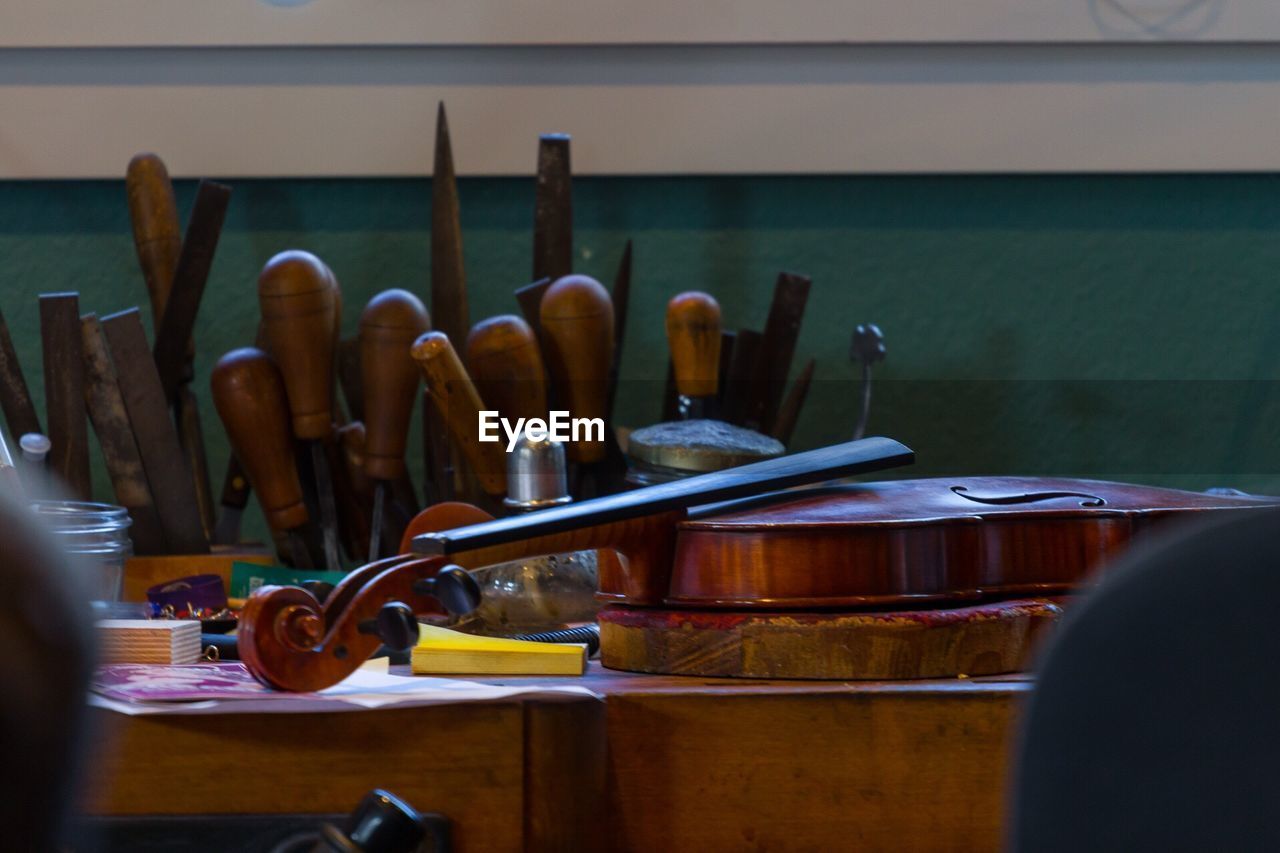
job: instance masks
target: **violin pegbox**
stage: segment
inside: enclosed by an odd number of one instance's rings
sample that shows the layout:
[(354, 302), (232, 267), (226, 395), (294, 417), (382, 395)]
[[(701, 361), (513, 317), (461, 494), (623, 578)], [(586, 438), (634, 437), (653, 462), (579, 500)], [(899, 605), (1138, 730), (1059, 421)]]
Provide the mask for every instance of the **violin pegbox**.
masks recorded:
[(417, 614), (438, 612), (437, 602), (451, 613), (461, 615), (475, 609), (481, 599), (478, 585), (467, 571), (438, 557), (415, 557), (410, 554), (372, 563), (353, 571), (325, 597), (323, 604), (312, 591), (301, 587), (262, 586), (246, 602), (239, 633), (240, 656), (251, 673), (262, 683), (275, 689), (306, 692), (323, 689), (345, 679), (382, 645), (401, 650), (413, 647), (417, 638)]

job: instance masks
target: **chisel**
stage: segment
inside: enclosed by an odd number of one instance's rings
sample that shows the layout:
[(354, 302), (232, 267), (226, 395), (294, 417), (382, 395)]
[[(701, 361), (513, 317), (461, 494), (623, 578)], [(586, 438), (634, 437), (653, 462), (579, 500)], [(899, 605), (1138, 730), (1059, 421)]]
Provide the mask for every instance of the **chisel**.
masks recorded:
[(420, 373), (410, 351), (415, 340), (430, 328), (430, 318), (421, 301), (407, 290), (393, 289), (377, 294), (366, 306), (360, 320), (361, 364), (366, 438), (364, 457), (364, 471), (375, 483), (368, 561), (374, 562), (380, 555), (384, 511), (389, 483), (406, 474), (405, 453), (409, 425), (420, 382)]
[[(598, 281), (583, 275), (570, 275), (555, 281), (543, 296), (540, 313), (545, 361), (550, 378), (555, 404), (569, 410), (571, 418), (600, 419), (608, 431), (608, 412), (607, 389), (614, 348), (614, 312), (609, 294)], [(579, 440), (567, 443), (566, 450), (569, 461), (581, 464), (598, 463), (606, 456), (604, 440), (588, 440), (595, 437), (591, 430), (583, 430)]]
[(423, 374), (432, 401), (483, 490), (488, 496), (499, 499), (506, 494), (506, 456), (502, 441), (484, 442), (479, 441), (479, 412), (486, 408), (461, 361), (446, 336), (442, 332), (432, 331), (420, 336), (413, 345), (411, 352)]
[(243, 466), (272, 529), (286, 534), (294, 566), (301, 568), (314, 568), (301, 531), (310, 522), (295, 464), (285, 384), (279, 370), (268, 354), (258, 348), (242, 348), (226, 354), (217, 363), (211, 375), (211, 387), (215, 406), (227, 432), (233, 450)]
[(571, 273), (573, 265), (572, 248), (572, 197), (570, 155), (570, 136), (566, 134), (547, 134), (541, 136), (539, 141), (535, 195), (533, 246), (533, 279), (549, 278), (553, 281)]
[(720, 305), (708, 294), (696, 291), (677, 294), (668, 302), (666, 314), (666, 331), (670, 349), (681, 419), (715, 418), (722, 338)]
[(336, 282), (329, 268), (311, 253), (290, 250), (276, 255), (266, 263), (259, 277), (259, 300), (264, 338), (283, 379), (294, 436), (309, 444), (322, 520), (322, 531), (326, 568), (334, 572), (342, 570), (338, 547), (338, 521), (332, 477), (323, 444), (333, 431), (334, 335), (337, 307)]
[(546, 376), (540, 349), (532, 329), (525, 321), (514, 315), (499, 315), (476, 324), (466, 339), (465, 363), (482, 401), (514, 424), (518, 419), (547, 418)]

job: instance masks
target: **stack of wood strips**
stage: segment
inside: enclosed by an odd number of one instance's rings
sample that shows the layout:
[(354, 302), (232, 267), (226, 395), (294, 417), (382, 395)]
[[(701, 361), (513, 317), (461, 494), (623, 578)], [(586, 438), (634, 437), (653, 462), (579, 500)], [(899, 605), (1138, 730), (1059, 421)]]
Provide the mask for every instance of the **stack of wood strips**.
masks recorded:
[(99, 662), (105, 664), (126, 663), (149, 664), (194, 664), (201, 656), (200, 622), (193, 620), (103, 620), (96, 624)]

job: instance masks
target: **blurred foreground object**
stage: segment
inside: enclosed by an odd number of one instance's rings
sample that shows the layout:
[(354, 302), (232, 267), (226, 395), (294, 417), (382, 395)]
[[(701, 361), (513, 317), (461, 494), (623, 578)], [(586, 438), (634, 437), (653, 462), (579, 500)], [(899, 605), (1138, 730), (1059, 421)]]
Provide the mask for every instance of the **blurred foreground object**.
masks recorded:
[(33, 524), (28, 508), (6, 496), (0, 496), (0, 524), (6, 532), (5, 559), (0, 562), (0, 582), (9, 593), (0, 598), (0, 631), (5, 639), (5, 654), (0, 657), (0, 755), (0, 826), (4, 826), (5, 850), (55, 850), (61, 841), (63, 820), (74, 792), (71, 784), (81, 746), (86, 690), (91, 670), (90, 615), (66, 556), (40, 524)]
[(1019, 851), (1222, 850), (1273, 850), (1280, 846), (1280, 827), (1275, 818), (1275, 769), (1280, 762), (1280, 742), (1275, 735), (1275, 708), (1280, 699), (1280, 638), (1274, 630), (1274, 602), (1280, 593), (1280, 511), (1247, 513), (1148, 543), (1115, 565), (1095, 593), (1072, 611), (1043, 662), (1025, 723), (1015, 778), (1011, 849)]

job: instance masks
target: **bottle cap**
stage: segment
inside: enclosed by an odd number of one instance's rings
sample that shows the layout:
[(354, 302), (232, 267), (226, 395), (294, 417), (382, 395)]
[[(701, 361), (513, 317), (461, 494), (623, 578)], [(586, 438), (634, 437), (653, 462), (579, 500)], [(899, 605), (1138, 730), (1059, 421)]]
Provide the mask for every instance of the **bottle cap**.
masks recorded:
[(29, 461), (38, 463), (43, 461), (51, 449), (51, 440), (46, 436), (39, 433), (26, 433), (20, 437), (19, 444), (23, 458)]

